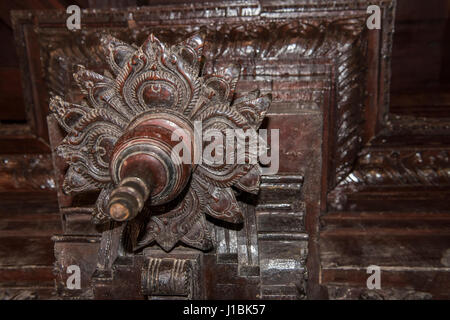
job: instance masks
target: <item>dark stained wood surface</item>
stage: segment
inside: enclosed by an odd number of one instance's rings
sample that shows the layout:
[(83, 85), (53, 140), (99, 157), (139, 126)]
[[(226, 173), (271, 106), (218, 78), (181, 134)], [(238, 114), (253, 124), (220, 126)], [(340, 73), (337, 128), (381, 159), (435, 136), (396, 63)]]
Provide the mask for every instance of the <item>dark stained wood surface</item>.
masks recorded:
[(391, 108), (391, 112), (397, 114), (408, 114), (426, 117), (450, 117), (450, 0), (433, 0), (429, 1), (411, 0), (400, 0), (398, 4), (392, 58)]
[[(367, 141), (372, 141), (362, 149), (342, 148), (341, 156), (348, 151), (348, 170), (339, 179), (344, 182), (335, 188), (336, 180), (324, 178), (322, 182), (327, 187), (320, 190), (320, 182), (310, 173), (317, 169), (318, 152), (307, 148), (294, 149), (296, 145), (321, 142), (320, 126), (321, 120), (314, 112), (297, 115), (274, 116), (270, 119), (274, 127), (284, 123), (295, 128), (298, 121), (303, 135), (291, 134), (292, 148), (285, 150), (282, 170), (287, 173), (308, 169), (304, 182), (307, 196), (322, 193), (322, 201), (306, 199), (306, 226), (310, 239), (308, 266), (311, 283), (319, 285), (310, 294), (315, 297), (338, 299), (399, 298), (450, 299), (450, 213), (447, 206), (450, 195), (448, 148), (450, 121), (450, 0), (398, 0), (392, 60), (392, 75), (390, 105), (390, 124), (380, 132), (376, 125), (365, 131)], [(22, 93), (18, 59), (13, 42), (12, 24), (8, 14), (10, 9), (64, 9), (67, 1), (34, 1), (12, 2), (2, 1), (0, 32), (8, 45), (0, 53), (0, 151), (10, 153), (0, 156), (0, 289), (16, 293), (28, 288), (40, 298), (48, 298), (55, 294), (53, 264), (55, 260), (52, 237), (62, 231), (45, 128), (41, 120), (36, 127)], [(219, 286), (208, 286), (207, 296), (218, 299), (228, 294), (237, 298), (256, 297), (259, 292), (254, 284), (248, 282), (248, 291), (242, 293), (243, 278), (233, 277), (238, 271), (236, 265), (227, 262), (236, 260), (237, 252), (220, 256), (228, 263), (218, 263), (213, 255), (204, 257), (204, 265), (220, 272), (207, 271), (206, 278)], [(323, 79), (317, 78), (304, 83), (283, 78), (272, 83), (241, 80), (244, 89), (256, 85), (274, 91), (276, 99), (290, 102), (305, 99), (305, 91), (324, 90)], [(82, 209), (76, 212), (64, 212), (67, 233), (75, 234), (81, 230), (95, 239), (95, 230), (89, 228), (89, 213)], [(95, 254), (99, 244), (93, 240), (92, 244), (80, 245), (75, 238), (56, 239), (56, 248), (73, 248), (74, 260)], [(366, 268), (370, 263), (382, 266), (382, 290), (374, 294), (366, 289)], [(277, 288), (270, 283), (273, 276), (267, 269), (265, 295), (277, 298)], [(101, 8), (109, 5), (111, 1), (76, 1), (82, 7)], [(259, 218), (270, 216), (270, 209), (260, 207), (255, 215)], [(268, 260), (277, 253), (270, 250), (271, 241), (265, 240)], [(169, 3), (165, 1), (136, 1), (137, 5)], [(329, 149), (323, 150), (325, 158), (331, 157), (328, 153), (335, 147), (331, 144)], [(384, 116), (367, 112), (366, 119)], [(293, 286), (291, 298), (300, 297)], [(259, 219), (261, 228), (271, 224)], [(326, 130), (323, 139), (334, 137)], [(293, 245), (285, 250), (301, 250)], [(338, 114), (330, 114), (331, 123)], [(93, 272), (93, 266), (88, 264), (87, 269)], [(62, 279), (56, 287), (61, 290)], [(126, 1), (131, 7), (135, 1)], [(45, 119), (45, 114), (36, 115)]]
[(31, 296), (24, 295), (29, 298), (47, 299), (55, 296), (54, 279), (54, 244), (51, 238), (54, 234), (61, 232), (61, 224), (52, 172), (51, 158), (47, 155), (22, 154), (24, 155), (0, 155), (0, 162), (0, 291), (11, 296), (19, 294), (23, 295), (28, 292)]

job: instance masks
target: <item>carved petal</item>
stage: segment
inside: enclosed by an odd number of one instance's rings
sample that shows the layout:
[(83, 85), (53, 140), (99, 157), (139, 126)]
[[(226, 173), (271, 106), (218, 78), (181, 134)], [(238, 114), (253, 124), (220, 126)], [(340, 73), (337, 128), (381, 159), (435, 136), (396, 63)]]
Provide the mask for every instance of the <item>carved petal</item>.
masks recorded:
[(232, 100), (235, 90), (236, 84), (239, 78), (240, 71), (240, 67), (236, 64), (232, 64), (220, 70), (216, 74), (209, 76), (205, 76), (205, 93), (213, 101), (229, 102)]
[(150, 58), (159, 57), (165, 53), (166, 49), (164, 45), (154, 34), (150, 34), (150, 35), (141, 47), (146, 56)]
[[(157, 108), (174, 109), (181, 113), (190, 105), (194, 97), (197, 100), (202, 83), (198, 81), (198, 59), (194, 58), (194, 65), (188, 64), (184, 59), (189, 59), (186, 53), (182, 56), (182, 52), (173, 52), (165, 47), (154, 35), (150, 35), (141, 47), (135, 51), (117, 77), (114, 86), (116, 95), (121, 96), (126, 106), (134, 116), (147, 111)], [(192, 54), (196, 57), (196, 51), (192, 48)], [(185, 52), (189, 52), (189, 48), (184, 48)]]
[(75, 163), (70, 166), (66, 174), (65, 178), (63, 182), (63, 187), (64, 193), (68, 194), (87, 191), (99, 189), (103, 186), (97, 182), (93, 179), (87, 174), (87, 168), (81, 163)]
[(101, 43), (109, 65), (112, 71), (116, 74), (118, 74), (125, 64), (135, 52), (136, 48), (113, 37), (109, 35), (103, 35), (101, 39)]
[(260, 98), (260, 91), (259, 89), (255, 89), (255, 90), (249, 92), (244, 95), (233, 100), (233, 106), (237, 106), (238, 105), (246, 102), (247, 101), (253, 100), (258, 98), (259, 96)]
[(181, 241), (188, 245), (201, 250), (207, 250), (213, 248), (213, 243), (210, 231), (205, 218), (202, 213), (198, 218), (198, 219), (186, 235), (182, 237)]
[[(219, 106), (219, 107), (211, 105), (197, 113), (195, 120), (202, 120), (203, 131), (210, 130), (219, 130), (227, 139), (232, 138), (227, 135), (227, 129), (241, 129), (245, 132), (250, 128), (247, 123), (247, 120), (235, 109), (225, 105)], [(207, 164), (204, 162), (198, 166), (196, 172), (204, 180), (219, 187), (229, 187), (236, 183), (239, 178), (247, 173), (251, 169), (252, 165), (242, 164), (237, 164), (237, 156), (235, 160), (232, 164)], [(252, 148), (245, 147), (247, 160), (249, 157), (249, 151)], [(225, 144), (230, 146), (234, 145), (234, 137), (229, 144)]]
[(234, 193), (231, 188), (222, 188), (211, 185), (203, 181), (203, 183), (197, 176), (195, 181), (198, 181), (198, 185), (202, 188), (206, 198), (206, 203), (204, 207), (204, 211), (211, 216), (218, 219), (232, 223), (243, 223), (243, 216), (242, 211), (235, 197)]
[(78, 121), (79, 120), (89, 112), (89, 107), (79, 105), (63, 101), (61, 97), (55, 96), (50, 99), (49, 107), (50, 111), (54, 113), (60, 125), (64, 128), (66, 132), (70, 133), (71, 132), (75, 132), (73, 128)]
[(74, 74), (74, 78), (83, 93), (87, 96), (88, 100), (93, 107), (97, 108), (101, 108), (104, 104), (102, 97), (105, 92), (113, 88), (113, 80), (107, 77), (86, 69), (82, 65), (78, 66), (78, 71)]
[(251, 169), (253, 165), (229, 165), (224, 168), (222, 176), (219, 170), (215, 171), (215, 170), (202, 164), (197, 167), (194, 175), (195, 175), (210, 184), (220, 187), (224, 188), (233, 186), (235, 183)]
[(204, 45), (204, 40), (206, 33), (204, 29), (199, 32), (188, 38), (182, 42), (172, 47), (170, 50), (178, 56), (183, 69), (188, 71), (186, 73), (189, 77), (192, 82), (199, 76), (200, 70), (200, 63), (203, 49)]
[(111, 183), (109, 186), (105, 186), (100, 193), (98, 199), (97, 199), (93, 214), (93, 220), (94, 224), (101, 224), (106, 222), (110, 220), (109, 215), (107, 213), (107, 207), (109, 200), (110, 194), (113, 189), (113, 185)]
[(111, 118), (117, 118), (123, 120), (128, 120), (132, 118), (133, 114), (125, 106), (119, 94), (115, 91), (114, 81), (110, 78), (91, 71), (87, 70), (82, 66), (78, 66), (78, 71), (74, 74), (74, 78), (83, 92), (86, 96), (89, 103), (92, 108), (96, 108), (98, 110), (107, 110), (109, 114), (116, 116)]
[(243, 217), (241, 209), (234, 195), (233, 191), (229, 188), (222, 188), (210, 186), (210, 191), (211, 197), (206, 206), (206, 213), (218, 219), (233, 223), (243, 223)]
[(260, 126), (262, 121), (265, 116), (270, 105), (272, 100), (271, 93), (263, 96), (259, 96), (259, 92), (258, 90), (256, 98), (254, 94), (247, 96), (251, 99), (246, 99), (246, 97), (236, 100), (233, 105), (247, 120), (252, 127), (256, 129)]
[(67, 160), (70, 166), (64, 182), (64, 189), (66, 193), (98, 189), (104, 186), (110, 182), (109, 163), (112, 150), (116, 141), (121, 134), (121, 128), (108, 122), (102, 121), (90, 121), (84, 117), (76, 124), (75, 128), (83, 130), (69, 134), (58, 147), (57, 151), (60, 156)]
[[(199, 195), (195, 189), (191, 187), (187, 193), (177, 206), (172, 210), (166, 213), (159, 215), (152, 215), (144, 233), (140, 238), (134, 251), (146, 246), (156, 241), (165, 251), (170, 251), (180, 240), (184, 242), (182, 238), (189, 233), (193, 226), (199, 227), (198, 222), (202, 215), (200, 209), (203, 205), (204, 200)], [(187, 243), (195, 247), (195, 243), (203, 245), (208, 242), (206, 239), (202, 240), (192, 234), (187, 239), (193, 243)], [(208, 233), (204, 233), (203, 236), (208, 236)]]
[(242, 176), (239, 180), (234, 186), (246, 192), (257, 194), (259, 190), (260, 182), (260, 176), (259, 165), (255, 165), (246, 175)]

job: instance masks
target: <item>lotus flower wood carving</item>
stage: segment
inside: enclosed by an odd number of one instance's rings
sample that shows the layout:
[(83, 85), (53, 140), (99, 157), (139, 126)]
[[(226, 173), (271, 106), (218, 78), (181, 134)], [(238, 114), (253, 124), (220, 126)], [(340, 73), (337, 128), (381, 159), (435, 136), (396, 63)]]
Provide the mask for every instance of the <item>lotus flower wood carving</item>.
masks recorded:
[[(94, 211), (94, 223), (103, 223), (113, 218), (117, 220), (130, 220), (137, 214), (132, 211), (150, 210), (145, 228), (139, 238), (139, 248), (157, 242), (164, 250), (169, 251), (179, 242), (203, 250), (209, 249), (213, 243), (206, 224), (205, 214), (232, 223), (242, 223), (243, 217), (232, 187), (253, 193), (258, 192), (260, 177), (259, 164), (211, 164), (201, 163), (189, 166), (176, 163), (167, 158), (167, 150), (173, 147), (168, 138), (174, 127), (192, 131), (193, 123), (200, 120), (203, 130), (214, 129), (224, 133), (227, 129), (258, 129), (271, 102), (271, 95), (261, 95), (257, 90), (232, 101), (239, 74), (239, 67), (232, 65), (212, 75), (201, 75), (201, 57), (204, 44), (204, 32), (200, 32), (178, 44), (168, 47), (151, 34), (139, 49), (110, 36), (102, 37), (103, 50), (113, 75), (102, 75), (80, 67), (74, 77), (85, 97), (82, 103), (76, 104), (64, 101), (61, 97), (56, 96), (51, 99), (50, 108), (67, 135), (57, 149), (58, 154), (70, 164), (63, 183), (63, 192), (70, 194), (101, 189)], [(121, 210), (130, 205), (134, 210)], [(116, 209), (125, 216), (116, 215)], [(142, 177), (151, 172), (148, 178)], [(131, 195), (134, 200), (126, 198)]]

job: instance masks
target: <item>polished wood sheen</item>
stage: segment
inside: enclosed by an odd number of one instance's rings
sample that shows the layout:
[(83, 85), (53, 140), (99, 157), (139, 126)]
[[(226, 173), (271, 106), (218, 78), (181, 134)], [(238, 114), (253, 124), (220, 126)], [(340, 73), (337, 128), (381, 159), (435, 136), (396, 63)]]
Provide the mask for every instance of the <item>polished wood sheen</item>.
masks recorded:
[[(29, 11), (13, 11), (11, 18), (0, 14), (2, 35), (11, 40), (13, 28), (19, 58), (6, 49), (0, 55), (1, 88), (5, 97), (0, 114), (0, 182), (0, 299), (162, 299), (450, 299), (450, 217), (448, 207), (450, 176), (449, 23), (450, 2), (446, 0), (307, 1), (195, 1), (187, 5), (178, 1), (74, 1), (83, 8), (80, 31), (67, 31), (64, 1), (26, 1), (20, 6), (12, 1), (2, 5), (3, 12), (26, 7)], [(263, 175), (249, 167), (232, 167), (229, 181), (222, 179), (216, 168), (160, 162), (153, 154), (163, 157), (174, 145), (167, 138), (175, 125), (191, 133), (196, 108), (212, 124), (234, 123), (236, 128), (279, 129), (279, 169), (275, 175)], [(166, 54), (165, 67), (173, 76), (172, 61), (183, 71), (180, 79), (161, 72), (159, 64), (148, 63), (143, 69), (149, 77), (133, 77), (133, 72), (162, 52)], [(381, 6), (382, 29), (370, 30), (366, 26), (368, 4)], [(67, 289), (67, 267), (74, 264), (81, 266), (81, 290)], [(366, 285), (368, 265), (381, 267), (381, 289), (369, 290)], [(25, 107), (20, 107), (19, 64)], [(5, 103), (17, 105), (19, 109), (4, 107)], [(110, 5), (122, 7), (111, 11)]]

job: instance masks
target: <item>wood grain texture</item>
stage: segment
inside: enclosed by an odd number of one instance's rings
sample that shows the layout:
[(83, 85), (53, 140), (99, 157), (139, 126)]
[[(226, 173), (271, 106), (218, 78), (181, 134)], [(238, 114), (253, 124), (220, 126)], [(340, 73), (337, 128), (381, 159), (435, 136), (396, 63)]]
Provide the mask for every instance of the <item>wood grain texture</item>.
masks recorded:
[[(110, 28), (113, 15), (115, 27), (109, 30), (117, 38), (137, 43), (142, 42), (149, 32), (153, 32), (169, 43), (175, 43), (202, 25), (207, 25), (207, 38), (205, 72), (215, 72), (229, 62), (238, 62), (243, 66), (236, 96), (259, 87), (263, 93), (272, 91), (274, 99), (274, 107), (266, 124), (270, 128), (293, 128), (292, 132), (284, 130), (281, 148), (282, 164), (279, 181), (268, 181), (269, 190), (276, 190), (281, 199), (273, 199), (269, 192), (267, 200), (260, 199), (255, 209), (248, 207), (249, 212), (261, 213), (261, 220), (249, 218), (250, 229), (243, 231), (224, 226), (218, 239), (226, 244), (223, 252), (218, 253), (218, 264), (230, 262), (228, 280), (221, 283), (222, 289), (216, 292), (211, 281), (208, 293), (221, 292), (230, 296), (236, 295), (239, 284), (230, 280), (236, 271), (242, 277), (241, 282), (253, 283), (251, 278), (260, 272), (263, 283), (248, 292), (249, 297), (272, 298), (305, 298), (306, 253), (309, 253), (309, 294), (317, 296), (321, 289), (310, 289), (318, 286), (319, 273), (317, 231), (320, 200), (325, 192), (347, 176), (360, 148), (368, 140), (387, 110), (387, 95), (389, 60), (380, 62), (379, 68), (371, 68), (367, 75), (367, 54), (373, 62), (381, 61), (381, 57), (389, 55), (393, 8), (390, 1), (380, 1), (386, 20), (385, 31), (372, 35), (365, 30), (366, 4), (347, 1), (334, 1), (333, 6), (342, 12), (330, 10), (325, 0), (313, 5), (307, 1), (289, 5), (293, 10), (285, 12), (283, 2), (254, 2), (247, 3), (207, 4), (200, 2), (194, 4), (196, 10), (187, 10), (182, 6), (154, 6), (155, 10), (132, 10), (132, 16), (110, 11), (86, 11), (83, 15), (84, 30), (78, 38), (64, 30), (65, 14), (56, 11), (52, 16), (38, 12), (34, 12), (33, 30), (29, 29), (29, 17), (20, 13), (15, 15), (17, 29), (29, 34), (25, 48), (35, 46), (37, 33), (43, 54), (40, 64), (35, 58), (25, 62), (25, 69), (44, 79), (52, 94), (62, 94), (74, 101), (79, 101), (72, 78), (75, 65), (81, 63), (101, 74), (105, 68), (98, 50), (100, 35), (96, 30), (100, 26)], [(58, 186), (60, 204), (70, 207), (63, 213), (67, 236), (83, 231), (87, 240), (96, 234), (88, 225), (87, 215), (95, 195), (86, 197), (82, 200), (64, 196)], [(39, 92), (41, 83), (26, 84), (36, 110), (46, 111), (46, 95)], [(100, 241), (101, 252), (106, 252), (105, 261), (112, 258), (107, 251), (108, 246), (116, 246), (121, 236), (119, 232)], [(286, 188), (300, 188), (300, 183), (284, 182), (292, 176), (304, 179), (303, 193), (285, 192)], [(136, 277), (135, 270), (123, 265), (123, 274), (111, 282), (112, 289), (120, 277)], [(61, 186), (61, 177), (65, 169), (65, 165), (55, 160), (57, 185)], [(261, 255), (255, 256), (237, 248), (245, 242), (247, 248), (259, 248)], [(80, 239), (58, 243), (58, 251), (70, 247)], [(278, 218), (281, 222), (276, 229), (258, 233), (257, 224), (263, 229), (269, 225), (275, 226)], [(108, 273), (103, 270), (92, 281), (108, 281)], [(295, 272), (282, 269), (286, 259), (293, 264)], [(105, 295), (100, 291), (79, 293), (88, 297)], [(61, 138), (52, 126), (53, 142), (55, 146)], [(375, 93), (366, 98), (361, 83)], [(160, 18), (171, 17), (166, 25), (159, 25)], [(300, 208), (291, 204), (305, 198), (305, 202)], [(289, 222), (291, 218), (299, 224), (294, 229)], [(321, 191), (320, 181), (324, 181), (325, 191)], [(214, 26), (207, 24), (212, 19), (217, 22)], [(369, 121), (364, 122), (364, 114), (368, 114)], [(321, 140), (327, 141), (321, 150)], [(377, 37), (382, 39), (381, 46), (377, 41)], [(365, 107), (367, 102), (374, 110)], [(116, 250), (126, 250), (126, 245)]]
[[(81, 63), (101, 74), (105, 68), (98, 50), (101, 29), (107, 29), (117, 38), (139, 44), (152, 31), (169, 43), (175, 43), (200, 26), (214, 20), (216, 24), (207, 26), (206, 72), (214, 72), (229, 62), (239, 62), (243, 69), (235, 94), (240, 95), (257, 88), (273, 94), (273, 108), (264, 124), (268, 128), (280, 127), (282, 131), (280, 181), (265, 181), (268, 192), (260, 199), (245, 199), (248, 229), (236, 229), (226, 225), (215, 228), (218, 251), (202, 255), (197, 262), (207, 284), (202, 297), (270, 298), (289, 299), (326, 297), (333, 299), (448, 299), (449, 268), (448, 169), (449, 122), (445, 61), (446, 44), (436, 44), (448, 35), (446, 23), (448, 8), (446, 1), (432, 1), (426, 5), (419, 1), (399, 1), (393, 57), (390, 58), (395, 9), (391, 1), (377, 1), (383, 7), (383, 27), (381, 32), (365, 30), (365, 2), (333, 1), (333, 11), (324, 0), (316, 3), (304, 1), (288, 5), (291, 10), (284, 10), (282, 1), (256, 1), (247, 3), (207, 4), (194, 2), (194, 11), (177, 4), (153, 6), (153, 10), (132, 10), (132, 19), (122, 11), (87, 11), (83, 21), (84, 30), (75, 37), (64, 29), (65, 15), (61, 12), (51, 15), (35, 12), (34, 29), (29, 31), (28, 45), (47, 48), (40, 59), (22, 60), (32, 73), (38, 69), (51, 94), (65, 94), (68, 99), (81, 99), (71, 78), (75, 65)], [(66, 198), (60, 194), (60, 204), (69, 207), (62, 211), (66, 235), (55, 239), (59, 264), (59, 295), (66, 297), (108, 298), (122, 296), (114, 289), (125, 279), (130, 298), (144, 299), (138, 286), (144, 261), (123, 259), (116, 264), (117, 274), (113, 280), (106, 269), (95, 273), (94, 258), (99, 246), (103, 255), (109, 246), (125, 251), (127, 244), (120, 246), (121, 231), (102, 239), (88, 220), (95, 195), (81, 199)], [(96, 289), (75, 293), (64, 292), (63, 266), (70, 262), (61, 252), (73, 252), (73, 259), (84, 259)], [(368, 291), (365, 285), (367, 264), (379, 264), (382, 268), (382, 291)], [(46, 92), (29, 84), (25, 88), (40, 112), (46, 112)], [(20, 181), (30, 190), (41, 183), (46, 175)], [(31, 21), (24, 15), (16, 14), (19, 30), (27, 30)], [(6, 235), (17, 226), (15, 221), (1, 225)], [(280, 266), (287, 260), (296, 268), (288, 272)], [(173, 258), (177, 261), (186, 259), (183, 247)], [(108, 267), (115, 255), (107, 253), (102, 258)], [(390, 69), (391, 62), (393, 97), (389, 103)], [(57, 180), (64, 172), (64, 165), (58, 165)], [(28, 127), (30, 142), (36, 131)], [(12, 169), (4, 168), (6, 175), (13, 176)], [(159, 19), (167, 19), (167, 24), (161, 25)], [(59, 133), (52, 129), (57, 143)], [(9, 177), (4, 186), (12, 187)], [(32, 226), (24, 223), (24, 228), (29, 231)], [(32, 43), (38, 34), (39, 43)], [(290, 181), (293, 175), (300, 181)], [(148, 252), (150, 259), (156, 253)]]

